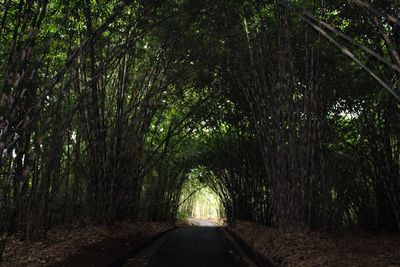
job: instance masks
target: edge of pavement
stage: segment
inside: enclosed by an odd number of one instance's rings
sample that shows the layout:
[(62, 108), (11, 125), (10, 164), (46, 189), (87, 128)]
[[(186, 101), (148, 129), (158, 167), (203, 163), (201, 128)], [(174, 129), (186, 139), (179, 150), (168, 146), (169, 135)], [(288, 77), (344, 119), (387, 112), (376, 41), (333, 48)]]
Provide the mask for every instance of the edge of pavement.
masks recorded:
[[(231, 242), (239, 251), (241, 255), (240, 255), (243, 261), (250, 267), (256, 266), (263, 267), (276, 267), (277, 265), (278, 264), (272, 262), (270, 259), (266, 258), (258, 252), (252, 247), (248, 244), (240, 237), (235, 233), (228, 228), (217, 223), (216, 224), (221, 230), (228, 238)], [(248, 259), (245, 258), (247, 257)], [(250, 258), (250, 263), (249, 261)]]
[(229, 229), (223, 229), (232, 236), (232, 237), (239, 245), (242, 248), (249, 258), (259, 266), (266, 267), (275, 267), (278, 265), (272, 261), (272, 260), (265, 257), (248, 244), (240, 237), (235, 233)]

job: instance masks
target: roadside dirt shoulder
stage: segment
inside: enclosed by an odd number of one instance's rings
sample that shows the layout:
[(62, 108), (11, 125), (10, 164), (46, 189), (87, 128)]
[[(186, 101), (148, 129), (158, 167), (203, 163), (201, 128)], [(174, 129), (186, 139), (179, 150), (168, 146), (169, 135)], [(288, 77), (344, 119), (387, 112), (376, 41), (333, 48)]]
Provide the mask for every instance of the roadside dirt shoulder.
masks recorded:
[(16, 237), (11, 237), (6, 246), (5, 253), (5, 266), (19, 267), (23, 267), (27, 266), (32, 267), (46, 266), (50, 267), (63, 266), (107, 266), (115, 260), (124, 255), (150, 237), (164, 231), (174, 227), (172, 224), (166, 223), (132, 222), (126, 222), (113, 225), (109, 227), (101, 226), (92, 226), (71, 228), (65, 227), (51, 230), (47, 233), (46, 238), (35, 242), (21, 241)]
[(341, 238), (328, 237), (316, 232), (304, 232), (284, 233), (274, 229), (262, 226), (249, 222), (238, 222), (233, 226), (228, 228), (239, 236), (263, 256), (280, 266), (305, 266), (309, 267), (316, 266), (325, 266), (380, 267), (391, 267), (400, 266), (400, 235), (380, 235), (363, 232), (353, 232), (344, 234)]

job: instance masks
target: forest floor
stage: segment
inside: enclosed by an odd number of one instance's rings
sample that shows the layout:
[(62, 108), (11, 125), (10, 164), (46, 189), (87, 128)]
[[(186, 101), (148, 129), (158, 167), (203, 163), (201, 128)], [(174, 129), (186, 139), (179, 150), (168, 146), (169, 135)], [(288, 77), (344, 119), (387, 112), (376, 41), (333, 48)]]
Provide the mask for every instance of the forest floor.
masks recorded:
[(174, 225), (169, 223), (126, 222), (116, 224), (108, 227), (102, 226), (87, 226), (83, 227), (73, 226), (52, 229), (46, 234), (46, 238), (36, 241), (21, 241), (15, 236), (11, 236), (7, 243), (4, 256), (5, 262), (3, 265), (7, 267), (32, 267), (47, 266), (51, 267), (62, 266), (83, 266), (87, 267), (94, 266), (106, 266), (128, 253), (134, 248), (139, 246), (150, 237), (174, 227)]
[(368, 232), (353, 232), (345, 233), (339, 237), (330, 237), (314, 232), (306, 232), (284, 233), (274, 229), (247, 222), (239, 222), (229, 228), (262, 255), (279, 266), (305, 266), (309, 267), (318, 266), (325, 266), (380, 267), (391, 267), (400, 266), (400, 235), (380, 234), (376, 234)]

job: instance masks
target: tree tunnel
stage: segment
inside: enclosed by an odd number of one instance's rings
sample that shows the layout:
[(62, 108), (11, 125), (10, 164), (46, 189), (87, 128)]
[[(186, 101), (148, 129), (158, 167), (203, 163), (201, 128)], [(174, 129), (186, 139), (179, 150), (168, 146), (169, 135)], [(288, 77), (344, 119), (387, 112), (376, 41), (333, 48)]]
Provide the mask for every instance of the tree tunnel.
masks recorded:
[(19, 232), (32, 238), (42, 237), (48, 229), (80, 220), (101, 224), (110, 224), (126, 220), (169, 221), (184, 216), (225, 218), (230, 224), (240, 219), (287, 230), (312, 229), (320, 231), (338, 231), (349, 228), (400, 231), (400, 164), (399, 47), (400, 43), (399, 4), (393, 1), (363, 5), (364, 1), (228, 1), (222, 0), (130, 1), (22, 1), (18, 4), (12, 0), (2, 2), (0, 29), (0, 73), (2, 94), (0, 105), (0, 233), (5, 239), (9, 233)]
[(188, 178), (182, 188), (178, 211), (178, 219), (182, 219), (191, 218), (196, 219), (211, 220), (217, 222), (223, 222), (225, 219), (225, 212), (218, 192), (215, 192), (207, 182), (207, 180), (214, 178), (210, 177), (204, 177), (212, 174), (203, 167), (199, 166), (198, 168), (192, 169), (188, 175)]

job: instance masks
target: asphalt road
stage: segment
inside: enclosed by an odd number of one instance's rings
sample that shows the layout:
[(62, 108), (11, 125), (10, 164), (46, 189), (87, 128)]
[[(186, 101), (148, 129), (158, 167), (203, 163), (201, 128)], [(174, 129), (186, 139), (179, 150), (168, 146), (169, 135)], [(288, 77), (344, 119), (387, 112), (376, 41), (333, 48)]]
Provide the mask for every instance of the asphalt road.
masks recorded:
[[(151, 267), (227, 267), (244, 266), (233, 258), (235, 254), (234, 249), (223, 237), (222, 235), (216, 227), (192, 227), (181, 229), (170, 234), (168, 238), (161, 244), (152, 256), (146, 266)], [(212, 223), (201, 221), (198, 225), (212, 225)]]
[(205, 220), (190, 219), (188, 220), (192, 227), (186, 227), (177, 229), (167, 233), (158, 239), (145, 249), (127, 260), (123, 267), (243, 267), (241, 266), (253, 267), (257, 266), (246, 254), (233, 238), (222, 227), (218, 227), (215, 223)]
[(193, 219), (188, 219), (188, 222), (193, 225), (195, 226), (206, 227), (217, 227), (217, 226), (214, 222), (205, 220)]

